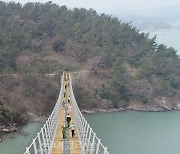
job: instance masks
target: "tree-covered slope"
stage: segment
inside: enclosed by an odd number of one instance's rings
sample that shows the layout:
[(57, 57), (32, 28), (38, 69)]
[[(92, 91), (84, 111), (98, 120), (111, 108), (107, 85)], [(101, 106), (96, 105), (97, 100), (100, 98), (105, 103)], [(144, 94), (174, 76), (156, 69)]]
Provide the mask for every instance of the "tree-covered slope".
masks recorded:
[(180, 105), (180, 59), (173, 48), (168, 48), (162, 44), (158, 45), (156, 42), (156, 37), (150, 39), (148, 34), (141, 33), (134, 27), (127, 23), (123, 23), (116, 18), (103, 14), (97, 14), (95, 10), (78, 9), (70, 10), (65, 6), (60, 6), (50, 3), (26, 3), (23, 7), (21, 4), (12, 2), (8, 3), (0, 2), (0, 100), (0, 122), (2, 123), (8, 119), (12, 122), (18, 121), (9, 117), (16, 113), (22, 113), (21, 110), (25, 113), (29, 112), (42, 113), (48, 112), (53, 106), (57, 98), (59, 87), (59, 83), (58, 76), (49, 77), (47, 74), (61, 74), (63, 70), (72, 71), (75, 94), (79, 104), (82, 109), (102, 108), (104, 109), (115, 108), (149, 108), (150, 110), (156, 108), (178, 108)]

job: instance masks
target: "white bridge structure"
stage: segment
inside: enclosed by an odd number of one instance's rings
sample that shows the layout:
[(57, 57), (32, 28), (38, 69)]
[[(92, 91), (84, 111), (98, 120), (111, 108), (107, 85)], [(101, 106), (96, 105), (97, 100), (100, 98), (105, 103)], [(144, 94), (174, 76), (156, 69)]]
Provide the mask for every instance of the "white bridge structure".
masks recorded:
[[(37, 136), (33, 139), (31, 144), (27, 147), (26, 148), (24, 154), (109, 154), (106, 147), (104, 147), (100, 140), (96, 135), (96, 134), (92, 129), (84, 117), (79, 108), (73, 93), (71, 74), (69, 73), (64, 73), (61, 77), (61, 87), (58, 99), (56, 104), (51, 114), (41, 129), (37, 134)], [(71, 123), (73, 122), (75, 125), (75, 137), (71, 138), (71, 130), (67, 127), (66, 136), (67, 136), (66, 140), (62, 140), (62, 134), (61, 125), (62, 127), (64, 121), (66, 121), (66, 117), (68, 112), (70, 112), (71, 118)], [(71, 107), (71, 111), (67, 111), (69, 107)], [(62, 102), (65, 102), (65, 106), (63, 106)]]

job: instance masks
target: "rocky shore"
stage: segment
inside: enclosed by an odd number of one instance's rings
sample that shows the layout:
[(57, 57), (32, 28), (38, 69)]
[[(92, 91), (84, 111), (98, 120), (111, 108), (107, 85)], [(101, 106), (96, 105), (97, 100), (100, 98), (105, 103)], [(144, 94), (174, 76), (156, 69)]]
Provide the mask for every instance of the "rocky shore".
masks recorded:
[(19, 131), (17, 127), (15, 126), (7, 126), (9, 127), (5, 126), (1, 126), (0, 129), (1, 132), (4, 133), (9, 133)]
[[(0, 125), (0, 142), (4, 141), (3, 140), (3, 138), (2, 140), (3, 136), (9, 133), (12, 133), (17, 132), (21, 134), (22, 135), (26, 136), (27, 134), (27, 133), (22, 131), (21, 128), (23, 126), (18, 126), (15, 124), (8, 124), (6, 125)], [(27, 121), (32, 122), (36, 122), (45, 123), (45, 122), (47, 119), (48, 118), (44, 115), (37, 115), (32, 113), (28, 113), (29, 120)]]
[(20, 132), (16, 126), (17, 125), (11, 125), (7, 126), (0, 126), (0, 143), (4, 140), (2, 139), (5, 134), (10, 133), (16, 132)]

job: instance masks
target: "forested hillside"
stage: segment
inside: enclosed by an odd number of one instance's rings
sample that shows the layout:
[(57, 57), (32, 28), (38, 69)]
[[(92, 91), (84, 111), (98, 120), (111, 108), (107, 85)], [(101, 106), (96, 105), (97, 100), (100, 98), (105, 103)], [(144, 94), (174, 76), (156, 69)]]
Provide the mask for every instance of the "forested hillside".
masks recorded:
[[(161, 109), (176, 109), (180, 107), (180, 59), (173, 48), (167, 48), (165, 45), (156, 43), (156, 36), (150, 39), (148, 34), (142, 33), (130, 24), (122, 22), (116, 18), (103, 14), (98, 14), (95, 10), (77, 9), (70, 10), (65, 6), (59, 6), (50, 2), (44, 3), (26, 3), (23, 7), (21, 4), (12, 2), (8, 3), (0, 2), (0, 123), (23, 123), (27, 118), (27, 113), (30, 112), (38, 114), (45, 114), (50, 112), (56, 101), (60, 87), (59, 80), (59, 75), (64, 70), (73, 72), (73, 84), (77, 101), (82, 109), (91, 109), (98, 108), (102, 109), (119, 108), (128, 109), (130, 108), (139, 109), (143, 108), (148, 110)], [(53, 76), (48, 74), (54, 74)]]

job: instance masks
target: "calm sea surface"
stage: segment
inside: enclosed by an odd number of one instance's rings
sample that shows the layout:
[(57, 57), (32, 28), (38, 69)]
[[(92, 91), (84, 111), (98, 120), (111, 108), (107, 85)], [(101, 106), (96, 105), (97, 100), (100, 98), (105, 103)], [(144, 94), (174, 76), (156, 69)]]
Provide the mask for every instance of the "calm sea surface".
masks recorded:
[[(180, 154), (180, 111), (166, 112), (157, 113), (151, 112), (143, 112), (127, 111), (125, 112), (112, 113), (108, 113), (89, 115), (85, 115), (86, 118), (90, 125), (96, 133), (99, 138), (101, 139), (103, 144), (108, 147), (108, 151), (112, 154)], [(9, 134), (0, 144), (0, 154), (23, 154), (26, 146), (29, 146), (32, 140), (36, 135), (42, 125), (41, 123), (30, 123), (22, 129), (30, 135), (26, 136), (20, 135), (17, 133), (13, 134)]]
[(36, 136), (38, 131), (40, 131), (40, 128), (44, 125), (41, 123), (30, 123), (24, 127), (23, 127), (22, 131), (28, 134), (27, 136), (21, 135), (19, 133), (9, 134), (5, 137), (3, 137), (3, 142), (0, 143), (0, 154), (23, 154), (25, 151), (26, 146), (29, 146), (32, 141), (32, 139)]
[(91, 115), (87, 115), (85, 116), (90, 125), (96, 133), (99, 138), (101, 139), (103, 144), (108, 147), (109, 154), (180, 154), (180, 111), (166, 112), (157, 113), (151, 112), (145, 112), (125, 111), (127, 112), (113, 113), (107, 113)]

